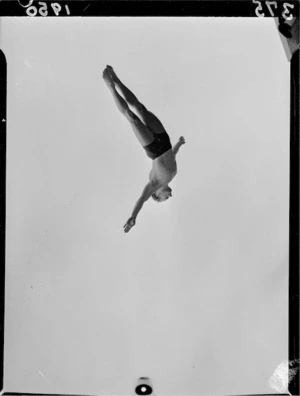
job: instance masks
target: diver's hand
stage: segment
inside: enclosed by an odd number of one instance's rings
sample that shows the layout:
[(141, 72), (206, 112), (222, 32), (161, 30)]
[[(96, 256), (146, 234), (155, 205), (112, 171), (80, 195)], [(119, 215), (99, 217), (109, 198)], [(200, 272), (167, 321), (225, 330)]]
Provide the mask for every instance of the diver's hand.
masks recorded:
[(123, 228), (124, 228), (124, 232), (127, 233), (129, 232), (131, 228), (135, 225), (136, 221), (135, 223), (135, 219), (134, 217), (130, 217), (127, 221)]
[(182, 135), (179, 139), (179, 141), (181, 144), (185, 144), (186, 142), (185, 143), (185, 139)]

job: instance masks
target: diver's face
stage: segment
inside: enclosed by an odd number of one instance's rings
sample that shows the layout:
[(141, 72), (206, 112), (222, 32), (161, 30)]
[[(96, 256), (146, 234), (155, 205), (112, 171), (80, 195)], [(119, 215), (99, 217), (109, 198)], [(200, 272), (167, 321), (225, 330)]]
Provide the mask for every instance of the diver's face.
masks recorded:
[(164, 201), (170, 198), (171, 196), (172, 198), (172, 191), (170, 187), (167, 187), (163, 189), (158, 193), (157, 194), (158, 198), (159, 196), (160, 201)]

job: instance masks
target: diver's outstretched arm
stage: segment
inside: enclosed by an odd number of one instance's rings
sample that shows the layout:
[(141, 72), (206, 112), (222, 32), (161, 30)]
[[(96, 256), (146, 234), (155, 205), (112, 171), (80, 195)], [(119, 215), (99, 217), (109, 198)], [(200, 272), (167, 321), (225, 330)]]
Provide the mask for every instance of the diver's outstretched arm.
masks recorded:
[(173, 147), (174, 148), (172, 150), (174, 155), (175, 157), (178, 152), (180, 147), (184, 144), (185, 144), (185, 140), (184, 137), (180, 137), (178, 141)]
[(132, 213), (132, 216), (129, 218), (124, 226), (124, 231), (125, 233), (129, 232), (131, 228), (135, 225), (136, 221), (136, 218), (141, 209), (142, 209), (143, 205), (151, 196), (160, 186), (158, 185), (154, 185), (150, 183), (148, 183), (145, 187), (142, 194), (136, 203)]

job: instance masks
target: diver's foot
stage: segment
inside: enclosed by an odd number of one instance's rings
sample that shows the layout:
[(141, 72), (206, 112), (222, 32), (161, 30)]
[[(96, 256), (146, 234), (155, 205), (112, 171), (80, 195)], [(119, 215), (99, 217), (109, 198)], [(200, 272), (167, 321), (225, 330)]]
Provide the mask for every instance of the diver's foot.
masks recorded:
[(121, 82), (120, 81), (115, 72), (112, 66), (109, 65), (108, 64), (106, 69), (109, 71), (110, 76), (111, 76), (113, 81), (117, 84)]
[(114, 85), (114, 83), (110, 74), (107, 68), (103, 71), (103, 78), (106, 84), (109, 88), (112, 88)]

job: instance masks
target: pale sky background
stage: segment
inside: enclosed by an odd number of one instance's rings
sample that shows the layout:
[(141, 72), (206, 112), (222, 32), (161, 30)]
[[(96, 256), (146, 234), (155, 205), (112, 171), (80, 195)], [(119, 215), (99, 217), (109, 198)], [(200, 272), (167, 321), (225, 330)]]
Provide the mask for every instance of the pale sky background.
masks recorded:
[[(273, 393), (268, 382), (276, 367), (288, 357), (288, 205), (289, 183), (289, 64), (272, 19), (244, 18), (0, 18), (0, 44), (8, 61), (7, 164), (7, 236), (5, 340), (5, 391), (110, 395), (132, 394), (136, 379), (141, 376), (151, 377), (156, 395), (217, 395), (251, 393)], [(106, 64), (112, 65), (120, 77), (146, 106), (160, 118), (174, 143), (182, 135), (187, 139), (178, 156), (178, 174), (172, 183), (173, 198), (164, 203), (146, 202), (130, 234), (124, 234), (123, 227), (147, 181), (151, 163), (136, 139), (129, 124), (118, 111), (101, 76)]]

